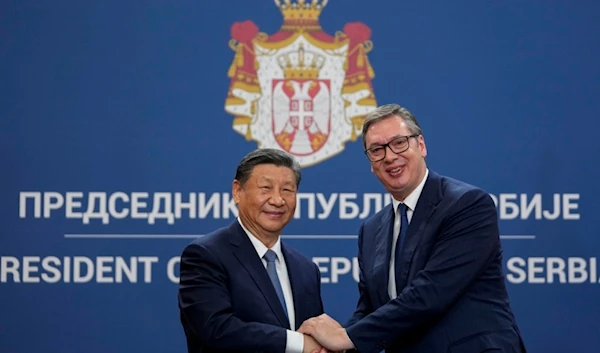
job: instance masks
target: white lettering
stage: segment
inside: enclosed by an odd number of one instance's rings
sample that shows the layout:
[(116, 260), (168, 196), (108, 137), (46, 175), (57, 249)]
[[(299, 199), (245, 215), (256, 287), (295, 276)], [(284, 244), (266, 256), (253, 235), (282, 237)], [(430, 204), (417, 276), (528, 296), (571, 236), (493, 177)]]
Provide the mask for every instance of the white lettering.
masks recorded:
[(537, 193), (532, 195), (511, 193), (504, 193), (497, 196), (490, 194), (490, 196), (499, 210), (499, 218), (505, 220), (511, 220), (519, 217), (523, 220), (532, 218), (538, 220), (556, 220), (561, 218), (565, 220), (580, 220), (580, 215), (577, 211), (579, 206), (578, 201), (581, 195), (572, 193), (562, 194), (553, 194), (551, 199), (552, 203), (547, 205), (545, 210), (542, 194)]
[(331, 257), (331, 283), (338, 283), (339, 274), (344, 275), (350, 273), (352, 265), (351, 261), (344, 257)]
[(98, 283), (113, 283), (114, 281), (113, 277), (105, 276), (105, 273), (109, 273), (112, 269), (112, 266), (108, 266), (114, 261), (114, 257), (101, 256), (96, 259), (96, 279)]
[(82, 202), (74, 199), (83, 199), (83, 192), (67, 192), (66, 194), (65, 209), (66, 207), (65, 213), (65, 217), (68, 219), (74, 218), (76, 219), (84, 217), (82, 212), (75, 212), (74, 209), (78, 209), (82, 207)]
[(22, 275), (23, 283), (39, 283), (40, 281), (38, 277), (34, 277), (38, 270), (37, 266), (33, 265), (33, 263), (38, 263), (40, 259), (38, 256), (26, 256), (23, 258), (22, 269)]
[[(19, 217), (23, 218), (32, 213), (35, 218), (49, 218), (61, 208), (65, 208), (66, 219), (80, 218), (84, 224), (89, 224), (91, 219), (100, 219), (103, 224), (109, 224), (110, 218), (117, 219), (146, 219), (149, 224), (155, 224), (158, 219), (166, 220), (167, 224), (174, 224), (176, 219), (186, 218), (193, 219), (200, 218), (225, 219), (238, 217), (237, 207), (230, 193), (160, 192), (151, 194), (147, 192), (133, 192), (129, 194), (120, 191), (110, 194), (103, 192), (67, 192), (63, 194), (52, 191), (47, 192), (20, 192)], [(323, 220), (329, 219), (337, 211), (341, 220), (365, 219), (381, 210), (392, 202), (392, 196), (388, 193), (332, 193), (328, 195), (321, 193), (298, 193), (294, 218), (316, 219)], [(540, 193), (532, 194), (502, 193), (497, 196), (489, 193), (498, 210), (500, 220), (528, 219), (543, 220), (580, 220), (579, 205), (580, 195), (575, 193), (553, 194), (550, 202), (545, 203)], [(87, 210), (83, 211), (87, 203)]]
[(561, 258), (555, 257), (550, 257), (546, 259), (547, 263), (547, 270), (546, 283), (554, 283), (554, 276), (558, 277), (558, 283), (566, 283), (565, 262)]
[(322, 263), (326, 263), (325, 264), (329, 263), (329, 258), (325, 257), (313, 257), (312, 260), (317, 266), (321, 274), (321, 283), (329, 283), (329, 278), (324, 276), (328, 271), (328, 268), (326, 267), (321, 266)]
[(123, 283), (123, 274), (125, 274), (127, 278), (130, 283), (137, 283), (137, 279), (138, 269), (137, 265), (138, 261), (138, 257), (131, 257), (128, 265), (124, 258), (120, 257), (116, 257), (115, 262), (115, 279), (116, 283)]
[(554, 207), (553, 209), (553, 213), (551, 213), (547, 210), (543, 210), (543, 216), (547, 219), (551, 220), (555, 220), (559, 218), (560, 214), (560, 194), (554, 194), (553, 199), (553, 203)]
[(149, 197), (149, 193), (145, 192), (132, 192), (131, 197), (131, 218), (136, 219), (143, 219), (148, 217), (148, 214), (145, 212), (140, 212), (140, 209), (143, 209), (147, 207), (147, 202), (139, 200), (142, 199), (146, 199)]
[(167, 267), (167, 276), (169, 280), (173, 283), (179, 283), (179, 277), (176, 273), (176, 266), (178, 266), (180, 262), (180, 256), (176, 256), (171, 258), (168, 262)]
[(530, 214), (534, 211), (535, 219), (538, 220), (542, 219), (542, 198), (541, 194), (535, 194), (531, 199), (529, 204), (527, 198), (527, 194), (521, 194), (521, 219), (525, 220), (529, 218)]
[(228, 193), (223, 193), (222, 196), (222, 211), (224, 220), (229, 218), (229, 214), (231, 213), (233, 218), (237, 217), (238, 213), (235, 201), (232, 197), (230, 199), (230, 194)]
[(196, 209), (197, 204), (196, 197), (196, 193), (189, 193), (188, 198), (189, 202), (182, 202), (182, 193), (178, 192), (175, 193), (174, 210), (175, 218), (180, 219), (182, 216), (182, 210), (187, 208), (190, 219), (195, 219), (197, 214)]
[(508, 260), (507, 263), (508, 274), (506, 276), (509, 282), (517, 284), (523, 283), (527, 278), (526, 271), (522, 269), (526, 266), (526, 262), (524, 259), (517, 257), (513, 257)]
[(364, 193), (363, 196), (363, 212), (359, 214), (359, 219), (364, 219), (368, 217), (371, 213), (371, 199), (373, 202), (373, 213), (379, 212), (382, 208), (383, 202), (382, 198), (382, 194), (370, 193)]
[(63, 281), (66, 283), (70, 283), (71, 279), (71, 258), (69, 257), (65, 257), (63, 260)]
[(10, 256), (5, 256), (0, 258), (0, 283), (4, 283), (8, 282), (8, 274), (12, 274), (12, 281), (15, 283), (20, 283), (20, 275), (18, 271), (20, 266), (19, 261), (17, 258)]
[(138, 257), (138, 262), (143, 263), (144, 265), (144, 282), (147, 283), (151, 283), (152, 275), (152, 263), (154, 263), (158, 262), (158, 257), (152, 257), (145, 256), (141, 257)]
[(500, 194), (500, 219), (514, 219), (518, 217), (519, 213), (519, 208), (517, 203), (511, 200), (516, 200), (517, 196), (516, 194)]
[[(589, 277), (590, 279), (590, 283), (600, 283), (600, 279), (597, 275), (597, 269), (596, 258), (590, 258), (589, 269), (590, 267), (590, 273)], [(596, 278), (599, 278), (598, 279), (596, 282)]]
[(57, 192), (44, 192), (44, 218), (50, 218), (51, 212), (52, 210), (56, 210), (61, 208), (64, 204), (64, 199), (62, 195)]
[(60, 265), (60, 258), (53, 256), (49, 256), (44, 258), (43, 258), (41, 262), (41, 266), (44, 271), (41, 275), (42, 281), (46, 283), (57, 283), (61, 280), (60, 270), (56, 267)]
[(126, 218), (129, 214), (129, 209), (124, 207), (123, 207), (121, 211), (117, 210), (117, 200), (121, 200), (125, 203), (129, 202), (130, 198), (126, 193), (120, 192), (115, 193), (111, 194), (108, 200), (108, 211), (111, 217), (118, 219), (122, 219)]
[(588, 277), (588, 273), (586, 269), (587, 265), (586, 260), (582, 258), (576, 257), (578, 258), (568, 258), (568, 274), (570, 283), (581, 283), (586, 282)]
[(146, 256), (125, 258), (121, 257), (101, 256), (94, 258), (79, 256), (61, 258), (54, 256), (49, 256), (42, 258), (38, 256), (24, 256), (21, 260), (11, 256), (2, 256), (0, 260), (0, 283), (41, 283), (56, 283), (61, 282), (70, 283), (72, 278), (72, 283), (88, 283), (92, 281), (99, 283), (122, 283), (126, 281), (137, 284), (139, 271), (143, 271), (144, 283), (150, 283), (152, 278), (152, 264), (158, 262), (158, 257), (150, 257)]
[[(336, 193), (332, 193), (328, 200), (322, 193), (316, 193), (317, 200), (323, 211), (318, 214), (318, 219), (327, 219), (331, 213), (334, 207), (338, 194)], [(311, 217), (311, 209), (309, 205), (309, 219), (313, 219), (314, 217), (314, 197), (313, 199), (312, 218)]]
[(536, 274), (543, 274), (544, 270), (543, 264), (545, 259), (541, 257), (531, 257), (528, 261), (528, 271), (529, 283), (533, 283), (537, 284), (544, 283), (544, 277), (540, 276), (536, 277)]
[(510, 283), (519, 284), (524, 283), (539, 284), (550, 283), (571, 284), (594, 283), (600, 283), (597, 274), (597, 261), (594, 257), (587, 259), (580, 257), (570, 257), (566, 258), (554, 257), (531, 257), (526, 259), (519, 257), (514, 257), (507, 260), (507, 279)]
[[(107, 210), (107, 200), (106, 193), (102, 192), (90, 192), (88, 200), (88, 207), (87, 211), (83, 215), (83, 224), (89, 224), (90, 219), (97, 218), (101, 219), (103, 224), (109, 224), (109, 216)], [(99, 210), (95, 212), (96, 206), (96, 199), (98, 199)]]
[(353, 269), (352, 273), (354, 281), (358, 283), (360, 280), (360, 266), (358, 261), (358, 257), (354, 257), (352, 263), (352, 269)]
[[(94, 265), (92, 260), (86, 257), (78, 256), (73, 257), (73, 283), (86, 283), (90, 281), (94, 274), (94, 270), (93, 272)], [(85, 271), (86, 275), (84, 277), (82, 274), (83, 270), (82, 265), (83, 263), (85, 266)]]
[[(351, 258), (341, 257), (313, 257), (312, 260), (317, 266), (321, 274), (321, 283), (339, 283), (341, 275), (351, 274), (351, 276), (355, 282), (359, 282), (359, 272), (358, 259), (355, 257)], [(329, 277), (324, 275), (330, 273)]]
[(34, 209), (34, 218), (41, 218), (41, 192), (20, 192), (19, 209), (19, 218), (26, 218), (27, 210), (27, 199), (32, 198), (34, 202), (33, 201)]
[(307, 219), (314, 219), (316, 213), (315, 208), (315, 194), (307, 193), (298, 193), (297, 196), (296, 207), (295, 211), (294, 218), (297, 219), (301, 218), (302, 214), (301, 210), (302, 200), (307, 200), (308, 208), (308, 214)]
[[(340, 198), (339, 215), (340, 219), (353, 219), (359, 216), (359, 209), (358, 205), (354, 202), (350, 201), (352, 199), (356, 199), (357, 195), (356, 193), (341, 193), (339, 197)], [(346, 209), (350, 208), (349, 213)]]
[(563, 219), (568, 220), (579, 220), (581, 216), (577, 213), (571, 213), (571, 210), (577, 210), (578, 208), (578, 204), (573, 200), (579, 200), (579, 194), (563, 194)]
[(213, 210), (212, 218), (216, 219), (220, 219), (220, 196), (218, 193), (214, 193), (206, 202), (206, 193), (198, 193), (198, 217), (201, 219), (206, 218), (211, 209)]
[[(154, 194), (153, 208), (150, 214), (149, 213), (148, 222), (150, 224), (154, 224), (156, 219), (167, 219), (167, 224), (174, 224), (174, 215), (172, 211), (172, 202), (171, 193), (158, 192)], [(160, 211), (161, 209), (161, 201), (164, 200), (165, 208), (164, 206), (164, 211)]]

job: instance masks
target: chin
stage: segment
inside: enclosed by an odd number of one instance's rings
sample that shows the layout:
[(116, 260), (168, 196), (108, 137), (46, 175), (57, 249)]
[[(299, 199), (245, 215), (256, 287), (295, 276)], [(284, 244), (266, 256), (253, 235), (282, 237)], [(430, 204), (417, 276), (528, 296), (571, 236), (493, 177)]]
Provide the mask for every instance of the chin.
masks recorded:
[(264, 229), (275, 232), (281, 230), (287, 223), (287, 217), (286, 219), (274, 220), (266, 220), (262, 222)]
[(390, 183), (389, 186), (388, 191), (393, 192), (401, 192), (407, 188), (407, 186), (405, 183), (401, 183), (395, 182), (397, 183)]
[(389, 187), (393, 189), (397, 189), (406, 187), (407, 182), (404, 182), (403, 178), (399, 178), (391, 179), (392, 178), (388, 179), (388, 183)]

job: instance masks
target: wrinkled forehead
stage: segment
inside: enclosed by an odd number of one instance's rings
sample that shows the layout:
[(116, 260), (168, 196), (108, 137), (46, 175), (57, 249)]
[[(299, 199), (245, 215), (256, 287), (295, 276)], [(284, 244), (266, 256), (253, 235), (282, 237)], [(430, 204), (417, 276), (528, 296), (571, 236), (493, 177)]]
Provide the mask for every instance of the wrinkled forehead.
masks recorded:
[(402, 136), (407, 136), (411, 134), (410, 130), (402, 118), (395, 116), (393, 116), (376, 122), (371, 125), (367, 131), (365, 138), (367, 149), (370, 145), (377, 144), (384, 144), (397, 137)]
[(289, 182), (293, 183), (295, 180), (295, 176), (293, 170), (287, 167), (283, 166), (278, 166), (271, 164), (261, 164), (254, 167), (250, 175), (250, 179), (272, 182)]

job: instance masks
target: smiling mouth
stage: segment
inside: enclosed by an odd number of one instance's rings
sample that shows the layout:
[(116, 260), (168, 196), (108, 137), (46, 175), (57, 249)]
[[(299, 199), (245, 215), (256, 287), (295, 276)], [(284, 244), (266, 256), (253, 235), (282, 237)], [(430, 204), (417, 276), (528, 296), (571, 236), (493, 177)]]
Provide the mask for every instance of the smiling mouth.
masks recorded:
[(272, 212), (266, 211), (265, 213), (269, 216), (273, 217), (277, 217), (282, 216), (286, 213), (284, 212)]
[(400, 166), (390, 169), (388, 169), (387, 172), (392, 175), (396, 175), (401, 173), (404, 169), (405, 166)]

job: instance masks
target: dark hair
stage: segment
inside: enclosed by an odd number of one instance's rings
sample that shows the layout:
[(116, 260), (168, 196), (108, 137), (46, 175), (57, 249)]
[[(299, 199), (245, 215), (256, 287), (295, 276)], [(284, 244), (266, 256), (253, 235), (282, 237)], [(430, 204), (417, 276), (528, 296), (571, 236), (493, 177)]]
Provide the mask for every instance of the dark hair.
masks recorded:
[(294, 172), (297, 187), (299, 186), (301, 179), (301, 173), (300, 166), (293, 156), (286, 152), (278, 149), (262, 148), (253, 151), (249, 153), (242, 159), (237, 168), (235, 178), (239, 182), (242, 187), (249, 178), (255, 166), (263, 164), (272, 164), (278, 166), (286, 167), (290, 169)]

